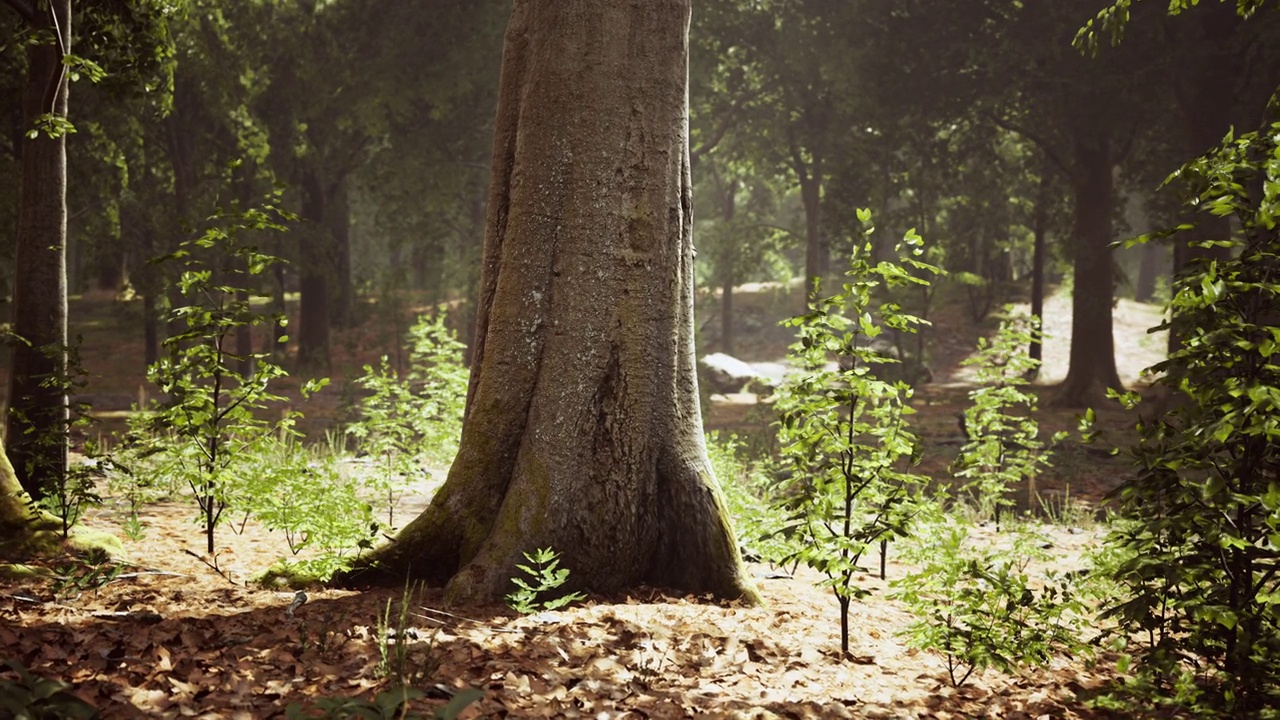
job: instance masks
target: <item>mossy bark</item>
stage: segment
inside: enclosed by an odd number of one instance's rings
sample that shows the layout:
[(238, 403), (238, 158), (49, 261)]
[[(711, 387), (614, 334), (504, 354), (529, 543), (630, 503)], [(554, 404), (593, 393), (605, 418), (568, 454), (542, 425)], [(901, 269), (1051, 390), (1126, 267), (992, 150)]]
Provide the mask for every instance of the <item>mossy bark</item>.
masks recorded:
[(492, 601), (509, 592), (523, 552), (545, 546), (560, 551), (574, 587), (608, 593), (643, 583), (728, 598), (754, 598), (707, 458), (698, 405), (693, 345), (693, 259), (687, 104), (688, 0), (617, 3), (610, 0), (516, 1), (506, 38), (494, 149), (472, 375), (460, 450), (444, 485), (425, 512), (347, 578), (401, 582), (407, 576), (445, 585), (452, 602)]
[(57, 544), (57, 530), (60, 526), (54, 521), (35, 512), (31, 506), (29, 499), (20, 485), (6, 453), (0, 450), (0, 560), (9, 561), (24, 560), (46, 547)]

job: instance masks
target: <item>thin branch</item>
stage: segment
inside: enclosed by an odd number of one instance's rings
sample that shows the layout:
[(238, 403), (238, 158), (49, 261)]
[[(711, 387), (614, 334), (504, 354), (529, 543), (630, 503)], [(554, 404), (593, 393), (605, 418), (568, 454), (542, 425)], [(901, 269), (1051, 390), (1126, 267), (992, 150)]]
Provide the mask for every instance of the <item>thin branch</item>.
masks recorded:
[(986, 117), (997, 126), (1021, 136), (1035, 144), (1045, 153), (1046, 157), (1063, 172), (1070, 177), (1072, 173), (1071, 166), (1057, 153), (1053, 147), (1044, 137), (1008, 120), (1001, 118), (993, 113), (985, 113)]
[(28, 23), (34, 23), (38, 18), (34, 7), (22, 0), (5, 0), (5, 3), (11, 7), (16, 12)]
[(735, 98), (710, 137), (698, 147), (690, 150), (691, 163), (695, 163), (703, 156), (712, 152), (723, 139), (731, 128), (738, 113), (746, 104), (760, 95), (762, 91), (756, 88)]

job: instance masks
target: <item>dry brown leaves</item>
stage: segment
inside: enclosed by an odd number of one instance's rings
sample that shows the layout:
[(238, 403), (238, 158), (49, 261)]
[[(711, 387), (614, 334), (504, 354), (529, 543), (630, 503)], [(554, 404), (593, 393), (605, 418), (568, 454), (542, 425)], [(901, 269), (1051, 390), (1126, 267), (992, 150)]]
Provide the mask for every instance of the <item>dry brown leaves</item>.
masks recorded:
[[(895, 634), (910, 620), (875, 578), (862, 579), (874, 596), (853, 606), (854, 660), (838, 661), (838, 617), (831, 596), (804, 573), (794, 579), (759, 579), (768, 606), (759, 609), (652, 593), (592, 602), (562, 611), (519, 618), (502, 607), (442, 608), (438, 591), (428, 590), (413, 603), (407, 645), (415, 682), (444, 698), (443, 690), (475, 686), (487, 694), (465, 717), (582, 718), (636, 717), (1088, 718), (1075, 694), (1097, 686), (1106, 678), (1065, 660), (1047, 669), (1013, 677), (989, 672), (957, 690), (950, 687), (940, 658), (906, 648)], [(145, 566), (183, 575), (134, 574), (72, 599), (53, 599), (47, 581), (0, 586), (0, 659), (18, 660), (38, 673), (71, 682), (79, 696), (100, 708), (105, 718), (164, 717), (250, 718), (282, 716), (285, 705), (325, 696), (371, 696), (392, 681), (379, 675), (379, 620), (390, 599), (396, 607), (402, 592), (315, 590), (292, 617), (286, 613), (294, 594), (234, 585), (182, 551), (180, 539), (199, 541), (180, 506), (152, 508), (149, 540), (127, 545)], [(268, 534), (252, 526), (243, 536), (229, 535), (218, 562), (236, 578), (275, 559)], [(420, 709), (444, 703), (443, 699), (418, 700)]]

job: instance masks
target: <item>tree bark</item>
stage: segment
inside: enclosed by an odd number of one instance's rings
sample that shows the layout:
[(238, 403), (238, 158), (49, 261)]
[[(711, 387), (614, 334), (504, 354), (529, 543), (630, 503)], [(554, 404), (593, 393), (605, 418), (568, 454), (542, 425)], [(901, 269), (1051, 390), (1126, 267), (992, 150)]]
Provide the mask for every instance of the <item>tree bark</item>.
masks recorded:
[(1109, 139), (1102, 133), (1083, 133), (1075, 141), (1072, 179), (1074, 207), (1072, 330), (1068, 373), (1056, 402), (1064, 407), (1081, 407), (1102, 402), (1107, 388), (1122, 389), (1115, 362), (1112, 312), (1115, 281), (1111, 249), (1113, 230), (1112, 216), (1114, 191), (1113, 162)]
[(326, 205), (326, 224), (330, 230), (332, 267), (332, 274), (330, 286), (330, 320), (333, 327), (341, 328), (350, 327), (353, 295), (351, 279), (351, 245), (350, 241), (351, 215), (347, 185), (344, 180), (333, 192)]
[(816, 296), (818, 283), (825, 279), (830, 269), (830, 244), (822, 233), (821, 220), (821, 205), (823, 178), (822, 156), (814, 154), (811, 162), (806, 162), (793, 137), (791, 141), (791, 153), (793, 166), (799, 181), (802, 204), (805, 212), (806, 230), (805, 280), (807, 290), (805, 295), (806, 311), (809, 300)]
[(302, 219), (307, 222), (302, 238), (303, 244), (300, 267), (300, 315), (299, 320), (297, 366), (300, 370), (315, 371), (327, 373), (330, 367), (330, 276), (332, 272), (331, 253), (333, 244), (326, 216), (326, 196), (318, 175), (314, 170), (307, 170), (303, 175), (301, 213)]
[[(1049, 162), (1046, 158), (1041, 164), (1040, 174), (1033, 220), (1033, 249), (1030, 306), (1032, 315), (1043, 327), (1045, 291), (1045, 270), (1051, 182), (1049, 176), (1052, 169)], [(1029, 345), (1028, 354), (1031, 359), (1040, 362), (1043, 358), (1043, 333), (1035, 333)], [(1039, 365), (1034, 374), (1039, 375)]]
[(406, 575), (445, 585), (450, 602), (493, 601), (509, 591), (523, 552), (549, 546), (562, 553), (571, 587), (608, 592), (641, 584), (754, 599), (707, 455), (700, 421), (693, 346), (693, 256), (686, 89), (690, 0), (617, 3), (612, 0), (517, 0), (507, 31), (494, 145), (473, 364), (460, 449), (447, 480), (425, 512), (357, 569), (367, 579), (402, 584)]
[[(721, 269), (722, 288), (721, 305), (721, 352), (732, 355), (735, 351), (733, 294), (737, 279), (737, 248), (723, 248), (720, 255), (724, 265)], [(732, 223), (736, 214), (736, 200), (737, 182), (730, 180), (723, 183), (722, 216), (726, 232), (733, 232)], [(724, 240), (728, 244), (736, 243), (736, 238), (731, 237)]]
[(23, 559), (35, 533), (40, 530), (49, 528), (49, 523), (38, 515), (32, 508), (18, 480), (5, 452), (0, 447), (0, 559), (8, 561)]
[[(22, 487), (35, 500), (44, 497), (44, 487), (61, 479), (66, 473), (68, 405), (65, 391), (57, 380), (66, 376), (67, 316), (66, 241), (67, 235), (65, 134), (52, 139), (42, 132), (36, 137), (22, 139), (22, 178), (14, 266), (13, 333), (20, 338), (12, 343), (6, 434), (9, 455)], [(53, 0), (47, 11), (38, 13), (34, 28), (52, 33), (62, 40), (28, 47), (28, 76), (24, 99), (25, 128), (34, 128), (39, 117), (48, 113), (66, 119), (69, 88), (61, 58), (70, 50), (70, 0)]]
[[(1030, 307), (1031, 313), (1042, 325), (1044, 317), (1046, 241), (1048, 219), (1047, 204), (1049, 200), (1047, 190), (1048, 180), (1043, 176), (1040, 181), (1040, 191), (1037, 201), (1033, 226), (1033, 250)], [(1029, 345), (1029, 357), (1039, 363), (1043, 358), (1043, 338), (1041, 333), (1035, 333)]]

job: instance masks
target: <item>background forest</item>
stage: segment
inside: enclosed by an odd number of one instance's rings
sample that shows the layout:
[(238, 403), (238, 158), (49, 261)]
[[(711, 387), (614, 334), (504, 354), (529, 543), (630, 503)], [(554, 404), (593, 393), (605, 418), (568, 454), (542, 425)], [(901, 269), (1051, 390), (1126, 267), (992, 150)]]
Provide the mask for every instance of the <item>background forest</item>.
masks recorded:
[[(635, 592), (602, 596), (573, 578), (575, 548), (530, 548), (505, 604), (436, 612), (437, 589), (358, 594), (325, 586), (421, 512), (458, 452), (480, 288), (507, 0), (4, 0), (0, 17), (0, 318), (6, 319), (5, 498), (24, 496), (31, 508), (0, 507), (0, 552), (13, 560), (41, 544), (57, 558), (11, 567), (0, 627), (0, 706), (20, 717), (171, 715), (202, 707), (214, 716), (413, 717), (415, 712), (563, 716), (566, 710), (740, 716), (955, 717), (996, 707), (996, 717), (1280, 717), (1280, 403), (1277, 197), (1280, 193), (1280, 11), (1262, 0), (1101, 4), (1096, 0), (695, 0), (689, 36), (689, 147), (694, 195), (695, 323), (707, 448), (735, 534), (768, 609)], [(105, 554), (57, 545), (79, 527), (111, 533)], [(191, 581), (208, 597), (201, 608), (178, 588)], [(213, 639), (231, 621), (236, 641)]]

